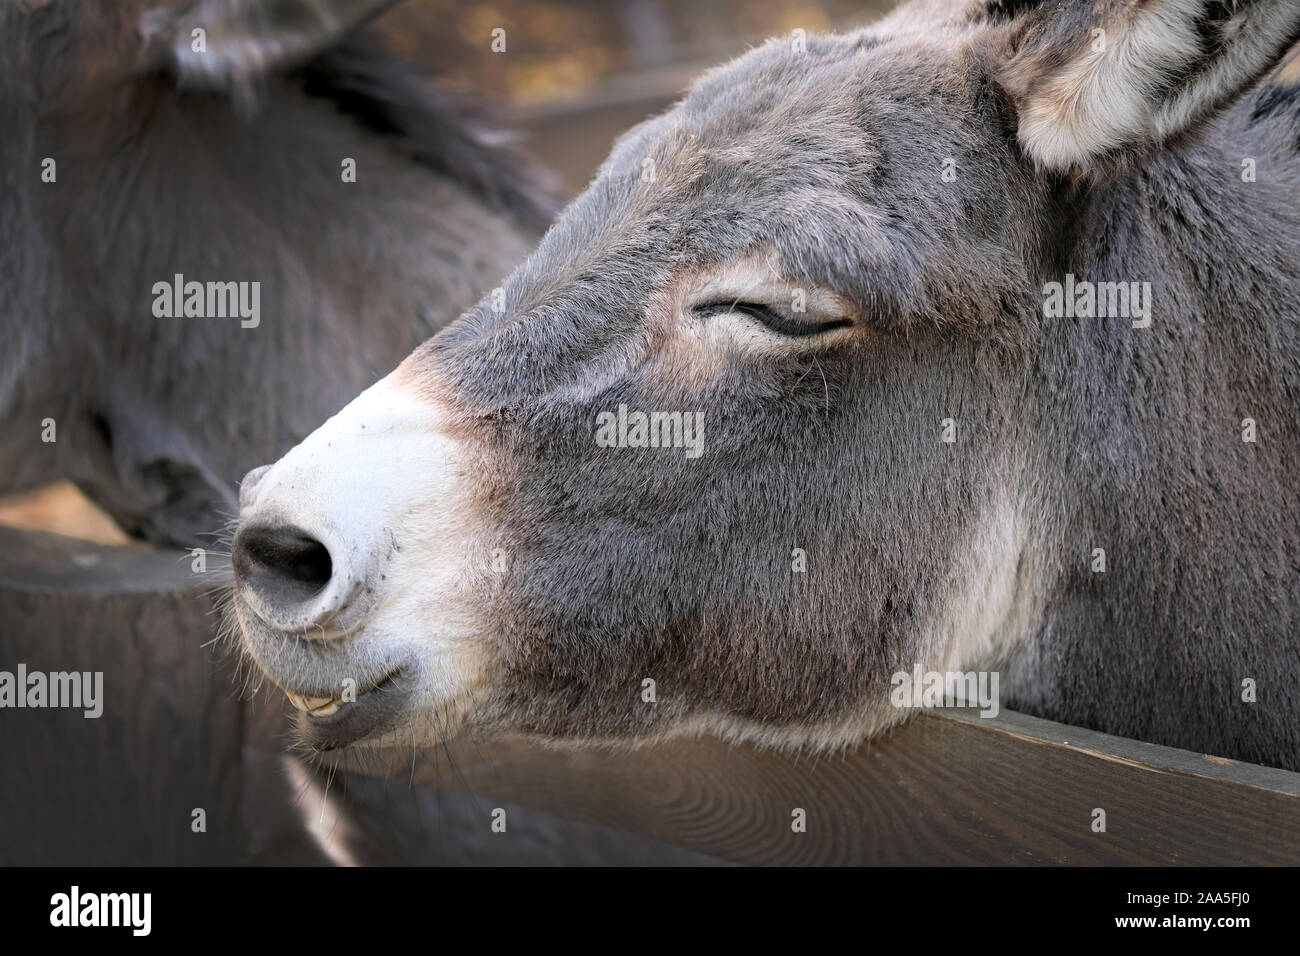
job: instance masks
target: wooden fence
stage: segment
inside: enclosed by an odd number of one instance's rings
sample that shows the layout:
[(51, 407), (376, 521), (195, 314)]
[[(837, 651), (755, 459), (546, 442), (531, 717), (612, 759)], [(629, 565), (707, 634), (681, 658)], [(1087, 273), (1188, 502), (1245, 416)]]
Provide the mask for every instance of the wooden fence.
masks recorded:
[[(371, 754), (363, 767), (342, 763), (330, 773), (285, 756), (288, 726), (282, 694), (241, 697), (233, 667), (213, 641), (214, 587), (223, 571), (194, 574), (189, 555), (137, 546), (112, 547), (0, 527), (0, 670), (103, 671), (105, 707), (97, 720), (69, 710), (0, 709), (0, 863), (430, 863), (875, 864), (1006, 863), (1049, 864), (1300, 864), (1300, 775), (1132, 741), (1006, 712), (991, 720), (957, 709), (931, 712), (845, 755), (793, 756), (710, 740), (688, 740), (631, 752), (546, 748), (520, 741), (459, 741), (443, 752)], [(1094, 829), (1098, 809), (1105, 812), (1105, 832)]]

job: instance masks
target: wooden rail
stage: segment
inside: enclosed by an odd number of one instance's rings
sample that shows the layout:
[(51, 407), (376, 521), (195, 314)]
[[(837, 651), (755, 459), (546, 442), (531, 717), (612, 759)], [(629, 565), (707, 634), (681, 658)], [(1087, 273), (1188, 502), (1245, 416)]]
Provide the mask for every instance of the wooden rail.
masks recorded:
[[(641, 835), (733, 862), (752, 864), (1295, 864), (1300, 861), (1300, 775), (1095, 733), (1007, 711), (992, 720), (956, 708), (923, 715), (850, 753), (828, 757), (797, 757), (709, 740), (682, 741), (628, 753), (546, 749), (521, 742), (453, 750), (454, 768), (443, 757), (417, 769), (413, 779), (469, 790)], [(806, 833), (791, 828), (795, 808), (805, 811)], [(1105, 810), (1105, 832), (1093, 831), (1096, 809)], [(392, 764), (393, 773), (409, 766), (409, 754)]]
[[(103, 670), (106, 712), (96, 721), (68, 712), (0, 709), (0, 863), (449, 863), (884, 864), (995, 863), (1058, 864), (1300, 864), (1300, 775), (1109, 736), (1009, 712), (989, 720), (956, 708), (928, 713), (847, 754), (816, 757), (787, 755), (709, 740), (685, 740), (633, 751), (552, 748), (521, 740), (459, 741), (444, 752), (370, 754), (362, 767), (342, 760), (325, 815), (318, 795), (282, 756), (287, 727), (282, 700), (264, 694), (241, 700), (231, 664), (211, 647), (214, 577), (191, 572), (189, 555), (138, 547), (110, 547), (0, 527), (0, 669)], [(192, 810), (202, 807), (207, 817), (206, 833), (191, 831)], [(506, 833), (491, 830), (494, 809), (505, 809)], [(804, 810), (805, 832), (793, 830), (794, 811)], [(1097, 809), (1105, 811), (1105, 832), (1094, 831)]]

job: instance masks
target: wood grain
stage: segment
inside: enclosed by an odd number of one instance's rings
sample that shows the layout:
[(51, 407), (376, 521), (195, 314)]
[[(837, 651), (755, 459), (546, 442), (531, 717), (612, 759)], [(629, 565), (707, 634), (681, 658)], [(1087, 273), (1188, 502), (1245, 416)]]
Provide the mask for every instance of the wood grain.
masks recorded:
[[(1300, 775), (1112, 737), (1008, 712), (987, 721), (965, 710), (926, 714), (850, 753), (831, 757), (792, 756), (709, 740), (689, 740), (628, 752), (548, 749), (525, 741), (460, 743), (447, 754), (423, 753), (412, 779), (473, 792), (635, 833), (738, 863), (795, 865), (936, 864), (1136, 865), (1141, 864), (1300, 864)], [(807, 832), (792, 831), (793, 809), (806, 811)], [(1092, 831), (1094, 809), (1105, 810), (1106, 832)], [(411, 773), (409, 753), (399, 759)]]
[[(23, 662), (30, 670), (103, 672), (103, 716), (88, 720), (79, 709), (5, 709), (0, 712), (0, 862), (12, 864), (237, 863), (246, 840), (239, 812), (243, 712), (228, 668), (207, 649), (209, 604), (181, 555), (139, 547), (113, 548), (56, 536), (0, 529), (0, 668), (12, 672)], [(193, 809), (205, 810), (207, 833), (191, 831)]]

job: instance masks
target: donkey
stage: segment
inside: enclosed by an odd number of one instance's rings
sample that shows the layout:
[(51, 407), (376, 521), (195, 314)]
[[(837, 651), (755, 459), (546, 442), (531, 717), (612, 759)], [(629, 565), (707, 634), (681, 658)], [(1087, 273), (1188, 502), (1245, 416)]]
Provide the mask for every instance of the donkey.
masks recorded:
[(505, 285), (425, 344), (276, 463), (252, 472), (242, 485), (231, 612), (245, 652), (298, 705), (297, 730), (313, 749), (432, 740), (461, 730), (624, 745), (701, 732), (778, 747), (845, 747), (900, 721), (898, 675), (985, 671), (1000, 675), (1003, 703), (1055, 721), (1300, 770), (1300, 551), (1293, 482), (1300, 471), (1300, 205), (1300, 91), (1286, 57), (1300, 36), (1300, 5), (1289, 0), (973, 1), (910, 3), (877, 25), (849, 35), (777, 39), (702, 77), (675, 109), (633, 128)]
[(0, 392), (0, 494), (70, 478), (131, 533), (161, 543), (212, 546), (211, 529), (237, 511), (236, 482), (250, 467), (278, 456), (488, 290), (531, 249), (553, 212), (547, 192), (523, 161), (485, 135), (474, 116), (425, 86), (358, 26), (388, 4), (377, 0), (203, 0), (199, 3), (27, 1), (0, 5)]

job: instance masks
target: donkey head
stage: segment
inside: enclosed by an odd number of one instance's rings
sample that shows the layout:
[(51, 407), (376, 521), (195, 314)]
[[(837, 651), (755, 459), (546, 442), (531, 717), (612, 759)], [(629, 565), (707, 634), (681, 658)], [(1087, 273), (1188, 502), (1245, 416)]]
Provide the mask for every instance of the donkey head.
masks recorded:
[[(405, 69), (358, 25), (388, 5), (382, 0), (124, 0), (110, 4), (31, 0), (0, 7), (0, 222), (6, 251), (0, 273), (0, 440), (0, 494), (70, 477), (128, 530), (159, 542), (210, 546), (213, 524), (235, 510), (237, 477), (293, 444), (477, 298), (526, 252), (549, 217), (524, 166), (480, 135), (472, 118)], [(58, 443), (36, 443), (45, 416), (58, 420)], [(159, 309), (158, 293), (177, 289), (177, 308)], [(180, 289), (198, 286), (202, 293), (180, 308)]]
[(873, 732), (902, 716), (889, 702), (891, 673), (992, 663), (1034, 631), (1058, 571), (1057, 525), (1068, 491), (1048, 480), (1054, 451), (1042, 438), (1054, 396), (1034, 350), (1040, 276), (1060, 256), (1059, 205), (1182, 137), (1275, 61), (1300, 28), (1300, 9), (1290, 2), (992, 2), (915, 4), (864, 33), (775, 40), (702, 78), (679, 106), (623, 135), (593, 181), (504, 285), (268, 469), (251, 472), (243, 487), (233, 607), (248, 653), (301, 707), (300, 729), (318, 749), (395, 736), (434, 739), (462, 725), (580, 740), (636, 740), (694, 731), (789, 744), (835, 745)]

